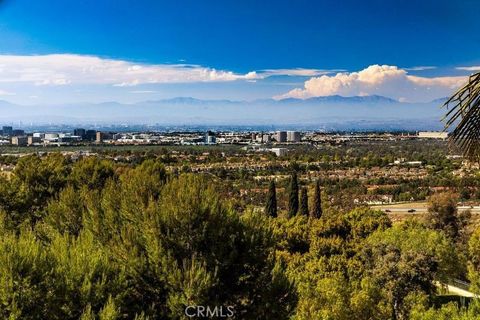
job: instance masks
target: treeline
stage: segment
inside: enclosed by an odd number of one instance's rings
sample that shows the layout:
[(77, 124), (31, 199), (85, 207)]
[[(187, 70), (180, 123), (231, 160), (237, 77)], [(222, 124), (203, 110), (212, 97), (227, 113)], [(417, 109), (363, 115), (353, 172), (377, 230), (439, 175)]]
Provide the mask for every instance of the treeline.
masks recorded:
[(474, 300), (466, 310), (453, 303), (438, 307), (436, 282), (447, 283), (449, 279), (467, 277), (472, 283), (472, 290), (480, 290), (479, 231), (471, 237), (466, 233), (462, 218), (447, 198), (435, 201), (430, 219), (424, 223), (412, 221), (393, 226), (385, 214), (365, 208), (342, 213), (322, 204), (320, 185), (301, 186), (293, 173), (286, 191), (290, 198), (287, 214), (277, 212), (275, 183), (271, 184), (263, 213), (250, 209), (239, 211), (235, 209), (234, 200), (223, 197), (225, 185), (208, 176), (166, 172), (160, 161), (148, 159), (137, 164), (119, 164), (94, 157), (74, 161), (56, 153), (44, 157), (28, 156), (19, 159), (12, 176), (0, 178), (0, 319), (186, 319), (185, 307), (190, 305), (211, 306), (233, 306), (236, 319), (439, 319), (480, 316)]

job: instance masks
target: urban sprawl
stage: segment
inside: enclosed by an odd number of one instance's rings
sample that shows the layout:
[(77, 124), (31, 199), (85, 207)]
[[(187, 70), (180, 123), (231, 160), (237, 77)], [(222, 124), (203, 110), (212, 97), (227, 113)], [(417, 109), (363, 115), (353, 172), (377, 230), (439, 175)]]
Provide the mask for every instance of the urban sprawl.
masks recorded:
[(346, 141), (391, 140), (434, 139), (445, 140), (449, 134), (445, 132), (369, 133), (336, 133), (289, 131), (257, 132), (251, 132), (245, 131), (241, 132), (225, 131), (215, 132), (211, 131), (203, 132), (119, 132), (101, 131), (90, 129), (78, 128), (68, 132), (34, 132), (28, 133), (24, 130), (15, 128), (11, 126), (3, 126), (0, 132), (0, 145), (29, 146), (57, 146), (80, 145), (96, 145), (100, 144), (111, 145), (201, 145), (230, 144), (245, 145), (245, 149), (257, 151), (270, 151), (280, 156), (287, 152), (287, 148), (279, 148), (275, 146), (306, 143), (310, 144), (329, 143), (335, 144)]

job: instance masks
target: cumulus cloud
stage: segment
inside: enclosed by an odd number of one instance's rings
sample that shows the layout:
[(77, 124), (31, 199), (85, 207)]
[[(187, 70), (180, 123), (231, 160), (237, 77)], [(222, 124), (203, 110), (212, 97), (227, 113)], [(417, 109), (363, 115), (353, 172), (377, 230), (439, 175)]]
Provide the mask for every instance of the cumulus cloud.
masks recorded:
[(455, 68), (458, 70), (471, 71), (480, 71), (480, 66), (469, 66), (467, 67), (459, 67)]
[(297, 98), (304, 99), (312, 97), (333, 95), (350, 96), (375, 95), (380, 95), (405, 101), (428, 101), (437, 98), (449, 95), (453, 90), (461, 85), (467, 79), (464, 77), (439, 77), (429, 78), (409, 75), (407, 71), (396, 66), (382, 65), (372, 65), (360, 71), (348, 73), (344, 72), (333, 75), (323, 75), (319, 77), (313, 77), (305, 82), (303, 88), (296, 88), (285, 94), (277, 97), (277, 99), (290, 98)]
[(260, 78), (256, 72), (241, 74), (197, 65), (179, 64), (149, 64), (135, 63), (122, 60), (108, 59), (92, 56), (69, 54), (53, 54), (51, 55), (21, 56), (9, 55), (0, 55), (0, 83), (27, 83), (37, 85), (59, 86), (71, 84), (98, 84), (122, 86), (133, 86), (141, 84), (172, 83), (208, 82), (218, 82), (240, 80), (252, 80)]

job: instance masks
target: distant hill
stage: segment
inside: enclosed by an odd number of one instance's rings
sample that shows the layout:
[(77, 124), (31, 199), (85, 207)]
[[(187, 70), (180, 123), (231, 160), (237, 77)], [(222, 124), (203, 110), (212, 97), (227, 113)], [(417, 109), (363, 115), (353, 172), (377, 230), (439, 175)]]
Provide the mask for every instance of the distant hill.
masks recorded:
[(19, 121), (35, 123), (111, 123), (176, 125), (180, 124), (189, 125), (211, 124), (222, 125), (273, 125), (326, 126), (332, 125), (343, 126), (347, 124), (354, 127), (356, 123), (360, 126), (382, 126), (382, 124), (405, 126), (417, 125), (424, 129), (436, 129), (441, 128), (440, 118), (445, 110), (439, 108), (445, 100), (445, 97), (428, 103), (406, 103), (378, 95), (366, 96), (344, 97), (336, 95), (335, 96), (317, 97), (303, 100), (290, 98), (281, 100), (267, 99), (248, 101), (214, 100), (203, 100), (189, 97), (185, 97), (125, 104), (116, 102), (67, 104), (63, 105), (46, 105), (22, 106), (0, 101), (0, 123)]
[(438, 105), (442, 105), (450, 98), (448, 97), (441, 97), (443, 98), (439, 98), (431, 101), (433, 103), (440, 104)]

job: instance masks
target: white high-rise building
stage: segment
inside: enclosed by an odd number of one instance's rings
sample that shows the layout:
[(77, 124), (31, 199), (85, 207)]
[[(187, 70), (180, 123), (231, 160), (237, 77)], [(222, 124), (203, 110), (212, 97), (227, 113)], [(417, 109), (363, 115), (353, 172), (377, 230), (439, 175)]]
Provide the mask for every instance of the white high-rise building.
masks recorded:
[(287, 132), (285, 131), (277, 131), (276, 134), (275, 138), (277, 142), (286, 142), (287, 140)]
[(296, 131), (287, 131), (287, 141), (290, 142), (300, 142), (301, 139), (300, 132)]

